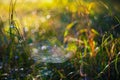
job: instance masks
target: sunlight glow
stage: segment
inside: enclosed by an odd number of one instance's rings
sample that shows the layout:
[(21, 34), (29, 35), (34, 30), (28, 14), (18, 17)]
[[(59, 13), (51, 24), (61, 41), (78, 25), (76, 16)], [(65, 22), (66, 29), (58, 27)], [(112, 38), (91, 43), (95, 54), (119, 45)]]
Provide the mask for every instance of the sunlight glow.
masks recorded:
[(49, 4), (53, 3), (53, 0), (44, 0), (41, 2), (45, 3), (49, 3)]

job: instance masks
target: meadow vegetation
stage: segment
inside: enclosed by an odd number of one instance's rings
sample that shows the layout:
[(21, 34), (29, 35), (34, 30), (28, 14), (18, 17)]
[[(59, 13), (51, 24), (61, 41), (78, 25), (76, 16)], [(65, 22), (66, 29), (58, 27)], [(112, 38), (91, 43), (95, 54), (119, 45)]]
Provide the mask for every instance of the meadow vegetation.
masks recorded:
[(120, 38), (120, 15), (119, 6), (117, 3), (120, 1), (94, 0), (38, 0), (34, 1), (20, 0), (22, 1), (17, 0), (13, 0), (6, 2), (2, 0), (0, 2), (0, 61), (0, 80), (119, 80), (120, 78)]

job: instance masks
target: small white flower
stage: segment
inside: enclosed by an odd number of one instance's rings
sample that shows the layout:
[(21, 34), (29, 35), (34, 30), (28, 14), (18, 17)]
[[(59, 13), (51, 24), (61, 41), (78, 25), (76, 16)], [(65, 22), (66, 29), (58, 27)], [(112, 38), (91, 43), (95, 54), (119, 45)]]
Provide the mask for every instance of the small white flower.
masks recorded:
[(41, 50), (46, 50), (47, 48), (47, 46), (43, 45), (41, 48)]
[(47, 15), (46, 17), (48, 20), (51, 16), (52, 15)]
[(33, 53), (38, 53), (38, 49), (34, 48), (32, 49)]

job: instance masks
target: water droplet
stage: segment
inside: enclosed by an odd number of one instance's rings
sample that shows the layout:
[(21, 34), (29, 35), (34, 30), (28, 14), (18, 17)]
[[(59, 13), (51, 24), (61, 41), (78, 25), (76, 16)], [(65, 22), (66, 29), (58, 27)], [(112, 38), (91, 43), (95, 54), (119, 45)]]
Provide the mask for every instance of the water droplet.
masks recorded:
[(15, 67), (15, 71), (18, 71), (17, 67), (16, 69)]
[(18, 59), (19, 57), (20, 56), (15, 56), (15, 59)]
[(14, 26), (12, 25), (10, 25), (10, 28), (14, 28)]
[(2, 69), (2, 66), (0, 64), (0, 69)]
[(20, 68), (21, 71), (25, 70), (23, 69), (25, 68)]

